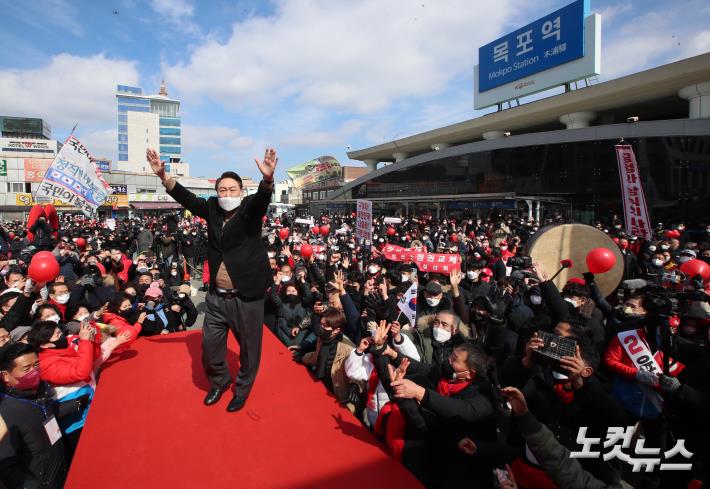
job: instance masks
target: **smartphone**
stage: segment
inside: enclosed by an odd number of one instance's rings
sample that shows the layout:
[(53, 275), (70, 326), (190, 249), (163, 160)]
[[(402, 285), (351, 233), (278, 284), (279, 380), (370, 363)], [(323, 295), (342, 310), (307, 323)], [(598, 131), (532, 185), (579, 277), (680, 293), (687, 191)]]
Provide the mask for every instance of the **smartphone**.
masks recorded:
[(494, 468), (494, 473), (497, 479), (499, 484), (509, 480), (508, 476), (507, 471), (498, 468)]
[(8, 261), (8, 265), (16, 265), (18, 264), (18, 260), (16, 259), (11, 259), (9, 260)]

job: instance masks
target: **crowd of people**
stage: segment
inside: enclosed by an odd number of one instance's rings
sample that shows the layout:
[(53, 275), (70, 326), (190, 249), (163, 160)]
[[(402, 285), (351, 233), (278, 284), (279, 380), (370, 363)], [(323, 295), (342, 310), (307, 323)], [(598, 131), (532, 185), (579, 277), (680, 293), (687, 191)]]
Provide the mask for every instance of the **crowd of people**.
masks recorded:
[[(391, 224), (376, 218), (371, 242), (355, 239), (355, 215), (319, 216), (317, 229), (287, 216), (265, 218), (262, 233), (274, 280), (265, 293), (265, 324), (294, 357), (346, 407), (427, 487), (580, 488), (620, 487), (623, 479), (639, 487), (687, 487), (691, 480), (705, 481), (709, 452), (703, 440), (710, 390), (705, 373), (710, 371), (708, 285), (701, 277), (684, 275), (679, 269), (688, 259), (710, 263), (710, 226), (692, 234), (682, 224), (658, 225), (653, 241), (625, 235), (618, 219), (598, 224), (620, 247), (625, 283), (605, 298), (590, 272), (558, 288), (550, 278), (557, 272), (524, 257), (525, 244), (540, 227), (556, 220), (539, 223), (504, 215), (479, 220), (464, 214), (448, 219), (419, 216)], [(0, 230), (0, 373), (3, 379), (0, 394), (0, 481), (7, 487), (62, 487), (103, 365), (117, 360), (141, 336), (168, 334), (190, 328), (198, 317), (191, 278), (210, 286), (210, 272), (205, 259), (206, 228), (201, 219), (172, 215), (148, 219), (87, 220), (68, 215), (55, 230), (48, 222), (5, 222)], [(388, 244), (460, 256), (460, 265), (448, 274), (423, 272), (412, 261), (391, 261), (384, 255)], [(34, 251), (52, 251), (60, 267), (60, 275), (50, 283), (35, 283), (26, 272)], [(652, 472), (633, 472), (633, 457), (660, 459)], [(416, 316), (404, 314), (398, 303), (410, 293), (416, 294)], [(572, 346), (557, 360), (543, 354), (553, 341)], [(663, 369), (639, 368), (637, 351), (648, 352)], [(587, 451), (594, 440), (599, 456), (570, 457), (571, 452)], [(659, 470), (659, 464), (689, 463), (689, 470)], [(611, 450), (616, 442), (623, 443), (622, 453)]]

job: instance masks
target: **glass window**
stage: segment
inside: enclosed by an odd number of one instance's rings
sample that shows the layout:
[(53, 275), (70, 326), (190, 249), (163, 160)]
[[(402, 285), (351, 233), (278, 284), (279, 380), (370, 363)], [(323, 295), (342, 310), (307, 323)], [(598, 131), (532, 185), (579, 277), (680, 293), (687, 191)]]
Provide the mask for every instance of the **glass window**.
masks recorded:
[(119, 124), (118, 127), (118, 131), (121, 132), (127, 132), (127, 125), (123, 125)]
[(118, 111), (121, 112), (131, 112), (129, 111), (138, 112), (150, 112), (150, 108), (149, 107), (141, 106), (119, 105), (118, 106)]
[(142, 89), (139, 87), (128, 86), (122, 85), (117, 85), (117, 90), (118, 92), (122, 92), (131, 93), (139, 95), (142, 94)]
[(119, 153), (119, 161), (128, 161), (128, 157), (127, 153)]
[(150, 100), (148, 99), (129, 97), (121, 96), (117, 96), (117, 102), (120, 104), (128, 104), (135, 105), (150, 106)]
[(181, 129), (179, 128), (169, 128), (161, 127), (159, 130), (160, 135), (175, 135), (180, 136), (181, 134)]
[(126, 144), (119, 144), (118, 147), (119, 152), (127, 152), (128, 150), (128, 145)]
[(21, 193), (25, 192), (25, 182), (6, 182), (7, 192), (12, 193)]
[(180, 154), (180, 147), (164, 146), (160, 146), (160, 153), (176, 154)]
[(125, 134), (119, 134), (118, 137), (118, 141), (121, 142), (127, 142), (127, 135)]
[(180, 145), (182, 140), (178, 137), (160, 137), (160, 144), (167, 144)]
[(159, 117), (159, 125), (162, 126), (169, 126), (178, 127), (181, 125), (180, 120), (180, 118), (163, 117)]
[(126, 123), (127, 121), (127, 114), (119, 114), (118, 117), (118, 122), (121, 123), (121, 122)]

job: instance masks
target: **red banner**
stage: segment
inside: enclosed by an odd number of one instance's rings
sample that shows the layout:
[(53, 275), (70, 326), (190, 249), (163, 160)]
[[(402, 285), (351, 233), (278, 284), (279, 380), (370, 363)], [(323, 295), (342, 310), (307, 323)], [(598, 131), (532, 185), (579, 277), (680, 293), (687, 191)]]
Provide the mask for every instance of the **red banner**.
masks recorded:
[(401, 262), (411, 261), (416, 264), (417, 268), (423, 272), (427, 272), (449, 274), (452, 270), (461, 268), (461, 256), (458, 254), (428, 253), (426, 249), (412, 248), (405, 248), (395, 245), (386, 245), (383, 250), (385, 258), (392, 261)]
[(620, 144), (615, 146), (617, 156), (620, 178), (624, 211), (626, 233), (633, 236), (641, 237), (648, 240), (652, 239), (651, 225), (649, 215), (636, 158), (631, 146), (627, 144)]

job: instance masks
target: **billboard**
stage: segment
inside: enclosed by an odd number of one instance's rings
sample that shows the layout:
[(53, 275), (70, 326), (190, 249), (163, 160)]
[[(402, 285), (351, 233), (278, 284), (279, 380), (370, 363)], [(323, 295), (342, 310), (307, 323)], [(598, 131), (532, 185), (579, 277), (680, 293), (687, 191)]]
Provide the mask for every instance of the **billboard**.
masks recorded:
[(16, 153), (12, 156), (22, 157), (21, 153), (28, 153), (32, 156), (37, 153), (44, 153), (53, 158), (57, 151), (57, 141), (53, 140), (19, 139), (21, 138), (0, 138), (0, 152), (7, 153)]
[(26, 158), (24, 161), (24, 178), (26, 182), (33, 182), (38, 183), (42, 181), (46, 172), (51, 165), (53, 159), (44, 159)]
[(324, 183), (330, 180), (339, 179), (341, 174), (341, 167), (337, 159), (331, 156), (322, 156), (291, 168), (287, 170), (287, 174), (292, 180), (295, 189), (302, 189), (311, 186)]
[(474, 108), (480, 109), (590, 76), (601, 73), (601, 17), (597, 14), (588, 15), (588, 0), (579, 0), (503, 37), (484, 46), (479, 49), (479, 64), (474, 67)]

